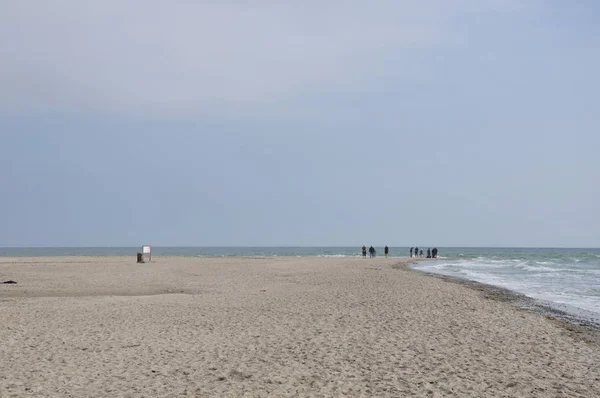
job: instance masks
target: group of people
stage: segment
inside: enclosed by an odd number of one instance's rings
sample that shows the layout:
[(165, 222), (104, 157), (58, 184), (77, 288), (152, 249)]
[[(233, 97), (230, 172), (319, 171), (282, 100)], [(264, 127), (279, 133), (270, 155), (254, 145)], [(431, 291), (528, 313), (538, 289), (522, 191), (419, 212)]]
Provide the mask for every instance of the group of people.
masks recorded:
[[(372, 246), (370, 246), (368, 250), (369, 254), (369, 258), (374, 258), (376, 255), (376, 249)], [(366, 246), (364, 244), (362, 247), (362, 256), (366, 258), (367, 250)], [(385, 257), (387, 257), (389, 252), (389, 248), (386, 246), (384, 250)]]
[[(369, 254), (369, 258), (374, 258), (376, 255), (376, 249), (372, 246), (370, 246), (368, 250)], [(364, 244), (362, 247), (362, 256), (366, 258), (367, 250), (366, 246)], [(389, 252), (389, 250), (388, 246), (385, 246), (384, 250), (384, 254), (387, 259)]]
[[(416, 247), (410, 247), (410, 257), (423, 257), (424, 255), (423, 250)], [(427, 250), (427, 258), (437, 258), (438, 250), (437, 248)], [(376, 249), (371, 245), (368, 250), (369, 258), (374, 258), (376, 255)], [(364, 244), (362, 247), (362, 256), (366, 259), (367, 252), (367, 248)], [(384, 254), (387, 259), (389, 253), (389, 249), (387, 244), (384, 249)]]
[[(409, 253), (410, 251), (410, 257), (423, 257), (424, 255), (422, 248), (420, 251), (418, 247), (411, 247)], [(437, 258), (438, 250), (437, 248), (430, 249), (430, 247), (427, 251), (427, 255), (426, 258)]]

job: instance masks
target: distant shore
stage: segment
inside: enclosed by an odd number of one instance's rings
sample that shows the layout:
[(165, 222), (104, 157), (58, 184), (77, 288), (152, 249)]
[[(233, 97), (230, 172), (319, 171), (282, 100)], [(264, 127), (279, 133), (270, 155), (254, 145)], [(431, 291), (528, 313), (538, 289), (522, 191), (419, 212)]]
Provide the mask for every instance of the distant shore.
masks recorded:
[(444, 395), (467, 396), (600, 396), (600, 344), (597, 330), (589, 325), (561, 322), (562, 317), (542, 312), (517, 294), (490, 286), (410, 270), (408, 258), (300, 257), (157, 257), (149, 264), (135, 264), (134, 257), (72, 257), (0, 258), (0, 280), (15, 280), (17, 285), (0, 285), (0, 340), (7, 343), (0, 346), (0, 395), (77, 396), (205, 396), (242, 395), (281, 396), (322, 394), (360, 396)]

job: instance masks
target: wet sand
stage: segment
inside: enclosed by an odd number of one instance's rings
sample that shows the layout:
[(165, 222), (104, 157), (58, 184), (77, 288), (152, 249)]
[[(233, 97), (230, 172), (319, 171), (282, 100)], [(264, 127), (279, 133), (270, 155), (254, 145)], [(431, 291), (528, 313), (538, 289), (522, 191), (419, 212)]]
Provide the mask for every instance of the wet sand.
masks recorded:
[(157, 258), (152, 263), (137, 265), (134, 258), (104, 257), (49, 257), (41, 258), (0, 258), (0, 281), (15, 280), (17, 285), (0, 285), (0, 397), (45, 396), (103, 397), (248, 396), (353, 396), (591, 397), (600, 396), (600, 347), (592, 330), (587, 336), (580, 328), (518, 306), (513, 300), (494, 297), (492, 289), (425, 275), (406, 268), (407, 259), (313, 258)]

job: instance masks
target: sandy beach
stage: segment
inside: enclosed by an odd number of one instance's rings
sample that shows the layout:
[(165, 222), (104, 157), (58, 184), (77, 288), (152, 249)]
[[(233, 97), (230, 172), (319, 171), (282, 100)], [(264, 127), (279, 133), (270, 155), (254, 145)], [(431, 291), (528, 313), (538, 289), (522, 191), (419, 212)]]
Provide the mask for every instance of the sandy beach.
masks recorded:
[(485, 291), (407, 269), (408, 259), (314, 258), (209, 258), (159, 257), (146, 264), (135, 264), (135, 258), (107, 257), (46, 257), (42, 258), (0, 258), (0, 281), (15, 280), (17, 285), (0, 285), (0, 397), (109, 397), (334, 396), (393, 397), (412, 396), (435, 397), (600, 397), (600, 345), (573, 327), (503, 300), (490, 299)]

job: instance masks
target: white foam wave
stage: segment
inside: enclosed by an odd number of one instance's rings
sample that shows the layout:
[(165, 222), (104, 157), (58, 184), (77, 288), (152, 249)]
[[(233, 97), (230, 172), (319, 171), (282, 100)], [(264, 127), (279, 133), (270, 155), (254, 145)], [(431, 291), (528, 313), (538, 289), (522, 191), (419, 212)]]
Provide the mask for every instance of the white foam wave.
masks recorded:
[(535, 272), (555, 272), (559, 270), (555, 268), (554, 268), (537, 265), (530, 265), (526, 263), (520, 263), (522, 264), (515, 265), (515, 268), (523, 269), (523, 270)]

